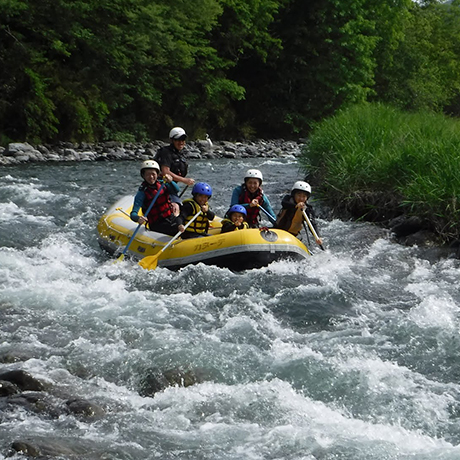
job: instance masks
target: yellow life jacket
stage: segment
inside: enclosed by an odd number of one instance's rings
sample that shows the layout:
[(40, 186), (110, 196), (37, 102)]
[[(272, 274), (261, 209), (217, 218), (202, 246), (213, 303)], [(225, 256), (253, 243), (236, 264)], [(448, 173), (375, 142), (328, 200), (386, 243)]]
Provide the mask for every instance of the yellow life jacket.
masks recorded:
[[(207, 233), (209, 226), (209, 219), (202, 214), (200, 214), (194, 221), (186, 230), (186, 231), (200, 234)], [(183, 199), (183, 203), (191, 203), (193, 209), (193, 213), (185, 218), (184, 226), (201, 210), (200, 206), (193, 198), (189, 198), (184, 200)]]
[[(230, 219), (226, 218), (225, 218), (221, 220), (222, 228), (223, 229), (228, 226), (233, 225), (234, 225), (232, 221)], [(244, 221), (242, 225), (239, 227), (235, 227), (232, 231), (242, 230), (250, 228), (248, 222)]]
[[(303, 218), (302, 209), (300, 208), (296, 208), (294, 214), (292, 210), (282, 209), (278, 217), (277, 222), (278, 224), (282, 222), (287, 212), (289, 216), (286, 216), (286, 221), (284, 221), (284, 225), (280, 227), (284, 229), (295, 236), (299, 234), (302, 229)], [(292, 219), (289, 224), (289, 218), (292, 214)]]

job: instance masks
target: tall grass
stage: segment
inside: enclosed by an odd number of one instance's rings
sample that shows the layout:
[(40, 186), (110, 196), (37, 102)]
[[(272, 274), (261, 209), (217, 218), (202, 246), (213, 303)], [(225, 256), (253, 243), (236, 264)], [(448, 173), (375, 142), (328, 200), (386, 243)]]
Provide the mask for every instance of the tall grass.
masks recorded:
[(409, 113), (382, 104), (367, 104), (351, 107), (320, 123), (314, 128), (310, 141), (300, 160), (304, 168), (322, 181), (320, 186), (332, 200), (347, 200), (358, 192), (376, 192), (387, 196), (390, 203), (396, 196), (398, 205), (408, 213), (430, 219), (441, 236), (447, 239), (459, 236), (460, 232), (460, 130), (460, 122), (442, 115), (425, 112)]

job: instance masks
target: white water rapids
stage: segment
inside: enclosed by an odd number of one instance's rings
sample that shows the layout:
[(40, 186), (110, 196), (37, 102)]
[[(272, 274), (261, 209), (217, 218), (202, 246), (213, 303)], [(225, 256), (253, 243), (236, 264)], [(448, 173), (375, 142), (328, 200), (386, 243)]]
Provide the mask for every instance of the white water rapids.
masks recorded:
[[(438, 257), (437, 252), (393, 244), (386, 231), (369, 224), (318, 219), (326, 251), (314, 250), (314, 255), (303, 263), (283, 261), (262, 269), (238, 273), (203, 265), (190, 266), (175, 273), (161, 268), (148, 273), (130, 260), (116, 265), (97, 245), (96, 223), (104, 210), (120, 196), (135, 192), (140, 182), (137, 162), (50, 164), (0, 168), (0, 372), (21, 368), (61, 392), (90, 400), (105, 410), (103, 418), (85, 421), (71, 414), (50, 415), (7, 405), (0, 412), (0, 458), (6, 458), (15, 440), (52, 441), (71, 450), (57, 458), (81, 459), (294, 460), (434, 460), (460, 459), (460, 335), (459, 260)], [(212, 209), (221, 216), (228, 207), (232, 188), (240, 183), (245, 170), (255, 166), (265, 174), (264, 190), (277, 212), (283, 193), (302, 176), (294, 157), (281, 159), (216, 160), (191, 162), (190, 175), (213, 186)], [(200, 377), (195, 385), (170, 387), (145, 397), (141, 387), (149, 373), (179, 368)]]

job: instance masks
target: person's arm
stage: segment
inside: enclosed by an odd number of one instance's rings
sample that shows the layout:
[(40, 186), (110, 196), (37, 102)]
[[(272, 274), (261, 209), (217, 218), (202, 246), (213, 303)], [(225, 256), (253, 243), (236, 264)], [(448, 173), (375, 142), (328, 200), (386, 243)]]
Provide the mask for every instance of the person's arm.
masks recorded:
[(211, 222), (215, 217), (215, 213), (208, 208), (208, 211), (205, 213), (204, 214), (207, 219)]
[(172, 172), (171, 171), (169, 166), (163, 165), (161, 167), (161, 175), (164, 176), (168, 174), (172, 177), (173, 181), (177, 182), (181, 182), (189, 186), (194, 184), (195, 183), (194, 179), (180, 176)]
[(166, 186), (167, 190), (170, 195), (179, 195), (180, 191), (180, 189), (176, 182), (173, 179), (173, 181), (167, 184)]
[(221, 233), (225, 233), (229, 232), (234, 231), (236, 227), (234, 223), (232, 221), (224, 219), (222, 225), (221, 229)]
[(193, 179), (183, 177), (173, 173), (170, 170), (172, 162), (172, 151), (170, 150), (171, 146), (166, 146), (161, 148), (160, 148), (155, 156), (155, 160), (157, 161), (160, 166), (160, 172), (163, 177), (168, 174), (170, 175), (173, 181), (185, 183), (187, 185), (193, 185), (194, 181)]
[(135, 196), (133, 207), (131, 212), (130, 215), (131, 220), (138, 223), (143, 223), (147, 222), (147, 218), (143, 216), (139, 216), (139, 211), (142, 207), (145, 199), (145, 194), (143, 191), (139, 190)]
[[(239, 196), (240, 196), (242, 191), (242, 187), (240, 186), (238, 186), (233, 189), (231, 200), (230, 207), (236, 204), (240, 204), (239, 201)], [(247, 207), (247, 204), (246, 205)]]
[[(180, 215), (175, 218), (178, 220), (176, 220), (179, 226), (179, 227), (184, 226), (185, 219), (179, 214)], [(184, 230), (179, 228), (179, 229), (182, 233)]]

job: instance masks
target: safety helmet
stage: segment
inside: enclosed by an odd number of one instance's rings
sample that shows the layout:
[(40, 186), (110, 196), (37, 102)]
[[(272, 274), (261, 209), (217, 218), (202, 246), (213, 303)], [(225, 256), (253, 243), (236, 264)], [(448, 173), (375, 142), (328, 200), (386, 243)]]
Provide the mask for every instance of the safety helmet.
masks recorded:
[(210, 185), (206, 183), (202, 182), (197, 182), (193, 187), (192, 191), (192, 195), (198, 194), (202, 194), (211, 197), (212, 195), (212, 189)]
[(236, 205), (231, 206), (227, 212), (227, 214), (230, 218), (231, 213), (238, 212), (244, 215), (245, 216), (247, 216), (247, 212), (245, 207), (239, 204), (234, 204)]
[(169, 134), (169, 138), (175, 140), (185, 140), (187, 137), (187, 135), (184, 129), (180, 127), (176, 127), (172, 128)]
[(245, 176), (244, 175), (244, 180), (251, 178), (255, 178), (259, 179), (262, 184), (263, 179), (263, 175), (262, 175), (261, 171), (260, 171), (256, 169), (249, 169), (248, 171), (247, 169)]
[(291, 191), (291, 193), (294, 193), (296, 191), (301, 191), (311, 194), (311, 186), (306, 182), (302, 181), (298, 181), (296, 182), (295, 182)]
[(154, 160), (146, 160), (142, 163), (140, 171), (141, 177), (143, 177), (143, 170), (146, 169), (156, 169), (160, 174), (160, 167), (158, 163)]

